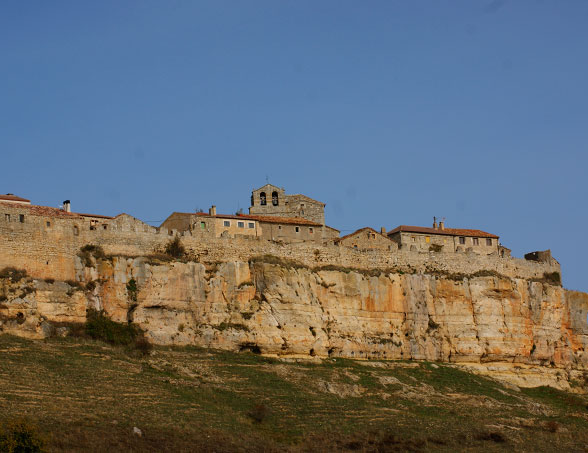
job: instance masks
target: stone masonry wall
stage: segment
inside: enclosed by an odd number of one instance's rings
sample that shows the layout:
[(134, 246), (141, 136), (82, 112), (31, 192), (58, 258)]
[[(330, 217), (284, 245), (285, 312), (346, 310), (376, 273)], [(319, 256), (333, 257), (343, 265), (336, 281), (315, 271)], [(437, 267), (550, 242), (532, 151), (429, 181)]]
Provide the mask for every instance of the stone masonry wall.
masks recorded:
[[(409, 273), (430, 273), (436, 270), (441, 272), (471, 274), (482, 270), (491, 271), (510, 277), (540, 279), (547, 272), (560, 272), (560, 266), (555, 260), (545, 263), (514, 258), (502, 258), (495, 255), (481, 256), (470, 253), (446, 253), (374, 250), (370, 251), (358, 251), (345, 247), (304, 243), (283, 245), (270, 241), (227, 238), (205, 239), (193, 236), (189, 231), (180, 235), (183, 244), (199, 262), (216, 262), (247, 261), (253, 257), (261, 255), (271, 255), (299, 262), (309, 267), (316, 267), (329, 265), (367, 270), (394, 268)], [(158, 230), (128, 215), (122, 215), (110, 221), (107, 230), (101, 228), (90, 230), (88, 221), (81, 219), (28, 216), (25, 223), (0, 221), (0, 269), (9, 266), (26, 269), (30, 275), (39, 278), (52, 278), (61, 280), (76, 279), (74, 261), (82, 246), (89, 244), (100, 245), (108, 255), (145, 256), (161, 250), (177, 231), (164, 229)], [(51, 221), (51, 227), (46, 226), (47, 221)], [(78, 226), (76, 235), (73, 225)]]

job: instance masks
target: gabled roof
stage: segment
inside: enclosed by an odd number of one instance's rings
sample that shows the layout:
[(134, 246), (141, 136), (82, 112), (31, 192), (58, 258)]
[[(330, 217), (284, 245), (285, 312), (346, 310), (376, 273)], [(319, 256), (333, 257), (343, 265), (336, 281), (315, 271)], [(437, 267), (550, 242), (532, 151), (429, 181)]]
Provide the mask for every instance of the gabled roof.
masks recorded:
[(363, 231), (369, 231), (377, 234), (388, 240), (392, 240), (390, 238), (383, 234), (377, 231), (370, 227), (364, 227), (362, 228), (357, 230), (340, 238), (336, 238), (336, 242), (341, 241), (347, 238), (349, 238)]
[(444, 230), (425, 227), (401, 225), (388, 232), (388, 236), (395, 233), (402, 232), (418, 233), (435, 235), (458, 236), (478, 237), (493, 238), (499, 239), (499, 236), (479, 230), (473, 229), (464, 229), (444, 228)]
[(27, 203), (30, 203), (30, 200), (10, 194), (6, 194), (4, 195), (0, 195), (0, 201), (4, 200), (7, 201)]
[(299, 197), (304, 199), (310, 202), (321, 204), (321, 205), (326, 206), (326, 204), (322, 202), (311, 198), (305, 195), (301, 194), (294, 194), (290, 195), (286, 195), (289, 197)]
[[(264, 223), (284, 224), (303, 225), (321, 227), (323, 225), (303, 218), (288, 217), (268, 216), (248, 215), (244, 214), (232, 215), (217, 214), (213, 216), (207, 213), (192, 213), (188, 215), (196, 215), (201, 217), (242, 220), (252, 220)], [(180, 215), (185, 213), (176, 213)]]
[(282, 191), (284, 191), (284, 189), (269, 183), (267, 183), (262, 186), (258, 188), (253, 190), (253, 192), (255, 192), (264, 188), (268, 186), (274, 188), (278, 189)]
[(8, 202), (2, 203), (0, 199), (0, 206), (21, 210), (25, 210), (31, 215), (41, 216), (46, 217), (55, 217), (64, 218), (79, 219), (83, 218), (78, 214), (69, 212), (67, 212), (61, 209), (50, 207), (26, 204), (15, 204)]
[(114, 217), (102, 215), (93, 214), (81, 213), (76, 213), (79, 215), (83, 217), (99, 218), (106, 219), (113, 219)]

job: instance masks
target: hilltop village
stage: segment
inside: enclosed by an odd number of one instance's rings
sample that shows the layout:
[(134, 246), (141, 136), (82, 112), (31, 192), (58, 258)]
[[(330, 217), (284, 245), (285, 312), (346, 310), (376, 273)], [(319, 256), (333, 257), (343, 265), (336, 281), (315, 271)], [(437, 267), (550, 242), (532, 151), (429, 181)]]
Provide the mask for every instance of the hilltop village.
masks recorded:
[[(301, 194), (287, 194), (283, 188), (269, 183), (251, 192), (251, 201), (248, 214), (221, 214), (214, 205), (206, 212), (174, 212), (157, 228), (124, 213), (113, 217), (93, 214), (72, 212), (70, 200), (64, 201), (61, 208), (35, 205), (30, 200), (12, 194), (0, 195), (0, 266), (17, 264), (42, 277), (54, 273), (53, 267), (61, 268), (59, 276), (74, 275), (73, 265), (67, 262), (68, 257), (73, 257), (84, 244), (98, 244), (109, 253), (131, 256), (147, 255), (162, 247), (172, 237), (179, 237), (193, 253), (207, 260), (222, 253), (219, 259), (227, 259), (231, 256), (242, 258), (255, 254), (273, 253), (305, 261), (321, 256), (323, 261), (363, 268), (378, 267), (414, 262), (422, 264), (432, 260), (448, 268), (461, 270), (484, 269), (490, 266), (503, 272), (505, 267), (526, 267), (519, 261), (510, 261), (510, 250), (500, 243), (498, 235), (475, 229), (447, 228), (444, 223), (435, 221), (431, 227), (400, 225), (388, 231), (384, 228), (377, 230), (367, 226), (341, 237), (339, 230), (325, 223), (325, 203)], [(526, 260), (546, 264), (550, 270), (559, 270), (559, 263), (546, 251), (527, 254)]]

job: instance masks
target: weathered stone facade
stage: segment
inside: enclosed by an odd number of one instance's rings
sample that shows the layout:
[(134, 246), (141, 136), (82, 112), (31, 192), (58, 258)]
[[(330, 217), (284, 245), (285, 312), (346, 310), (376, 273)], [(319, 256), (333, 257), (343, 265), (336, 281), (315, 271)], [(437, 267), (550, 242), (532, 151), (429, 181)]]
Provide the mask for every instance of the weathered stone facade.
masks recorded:
[(369, 227), (365, 227), (350, 234), (337, 239), (334, 241), (335, 245), (353, 248), (353, 249), (361, 251), (373, 250), (392, 251), (398, 251), (398, 244), (385, 235), (380, 233)]
[(251, 197), (251, 206), (248, 212), (253, 215), (289, 217), (296, 218), (303, 218), (324, 226), (325, 222), (324, 209), (326, 204), (301, 194), (287, 195), (283, 189), (270, 184), (266, 184), (260, 188), (253, 191)]
[(410, 226), (401, 225), (388, 233), (388, 237), (398, 243), (399, 249), (421, 252), (427, 252), (429, 251), (451, 253), (462, 252), (471, 252), (482, 255), (499, 254), (499, 236), (494, 235), (480, 230), (456, 229), (443, 228), (443, 226), (431, 228)]

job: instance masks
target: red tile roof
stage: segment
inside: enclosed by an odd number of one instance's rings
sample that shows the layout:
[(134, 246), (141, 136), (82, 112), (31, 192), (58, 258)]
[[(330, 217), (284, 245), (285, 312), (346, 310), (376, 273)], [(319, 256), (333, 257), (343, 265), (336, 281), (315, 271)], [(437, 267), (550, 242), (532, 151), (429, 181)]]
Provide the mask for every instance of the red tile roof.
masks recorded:
[[(262, 216), (241, 214), (235, 215), (231, 215), (217, 214), (212, 216), (206, 213), (193, 213), (190, 215), (194, 215), (206, 217), (213, 217), (224, 219), (251, 220), (258, 221), (264, 223), (289, 224), (321, 227), (323, 225), (303, 218), (281, 217), (275, 216)], [(182, 215), (187, 213), (178, 213)]]
[(12, 194), (6, 194), (4, 195), (0, 195), (0, 202), (1, 200), (12, 201), (17, 202), (30, 203), (30, 200), (16, 196)]
[(75, 213), (83, 217), (101, 218), (106, 219), (113, 219), (114, 217), (102, 215), (93, 214), (81, 213)]
[(0, 206), (15, 209), (21, 210), (25, 210), (31, 215), (50, 217), (71, 218), (76, 218), (81, 219), (80, 215), (75, 213), (67, 212), (61, 209), (43, 206), (25, 204), (21, 204), (3, 203), (0, 200)]
[(413, 226), (401, 225), (387, 233), (389, 235), (399, 232), (407, 232), (428, 234), (435, 235), (458, 236), (478, 237), (493, 238), (499, 239), (499, 236), (479, 230), (471, 229), (462, 229), (446, 228), (442, 230), (433, 228)]

